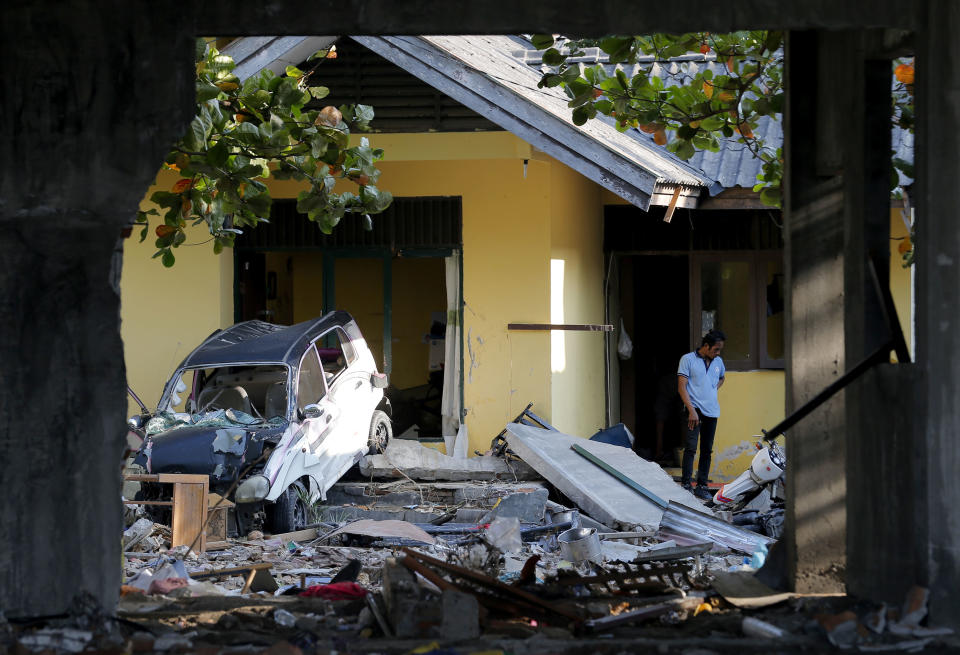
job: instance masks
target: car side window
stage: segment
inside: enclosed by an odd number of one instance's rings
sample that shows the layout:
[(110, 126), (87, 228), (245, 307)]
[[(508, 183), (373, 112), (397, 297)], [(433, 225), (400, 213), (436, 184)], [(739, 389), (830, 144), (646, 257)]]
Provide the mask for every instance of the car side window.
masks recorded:
[(345, 332), (340, 328), (334, 328), (323, 335), (317, 342), (318, 350), (327, 381), (331, 381), (357, 359), (356, 351)]
[(318, 402), (326, 394), (326, 388), (324, 380), (324, 373), (316, 350), (312, 344), (304, 355), (300, 364), (297, 391), (297, 407), (302, 410), (307, 405)]

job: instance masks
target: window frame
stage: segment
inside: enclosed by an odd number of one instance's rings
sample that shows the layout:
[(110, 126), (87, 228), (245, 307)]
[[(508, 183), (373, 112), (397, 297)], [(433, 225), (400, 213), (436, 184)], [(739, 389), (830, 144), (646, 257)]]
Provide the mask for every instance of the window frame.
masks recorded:
[[(766, 314), (761, 315), (760, 309), (766, 306), (766, 265), (770, 262), (782, 261), (782, 250), (729, 250), (727, 251), (692, 251), (688, 253), (689, 287), (690, 291), (689, 304), (691, 317), (689, 327), (691, 345), (694, 349), (701, 343), (702, 307), (702, 264), (710, 262), (748, 263), (749, 269), (749, 339), (748, 350), (750, 354), (749, 358), (731, 359), (722, 356), (726, 369), (737, 371), (760, 370), (770, 369), (774, 370), (786, 368), (784, 359), (773, 359), (768, 356), (767, 351), (768, 340), (765, 320)], [(719, 325), (719, 329), (723, 330), (725, 326)]]

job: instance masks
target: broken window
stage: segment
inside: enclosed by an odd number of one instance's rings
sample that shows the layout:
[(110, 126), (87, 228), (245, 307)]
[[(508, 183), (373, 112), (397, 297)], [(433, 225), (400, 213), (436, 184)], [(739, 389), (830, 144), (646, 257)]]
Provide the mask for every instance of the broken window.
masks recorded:
[(315, 347), (311, 346), (304, 355), (299, 368), (297, 400), (297, 407), (302, 410), (308, 405), (319, 402), (327, 392), (324, 380), (324, 371), (322, 367)]

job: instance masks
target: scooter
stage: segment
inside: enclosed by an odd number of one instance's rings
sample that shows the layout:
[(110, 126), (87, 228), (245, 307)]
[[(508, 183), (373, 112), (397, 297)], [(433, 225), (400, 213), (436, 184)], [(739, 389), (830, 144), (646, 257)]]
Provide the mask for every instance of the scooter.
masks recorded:
[[(786, 468), (786, 458), (783, 450), (780, 445), (773, 441), (767, 441), (765, 446), (760, 436), (761, 441), (756, 444), (758, 451), (754, 456), (749, 467), (731, 482), (723, 484), (713, 497), (714, 506), (724, 509), (732, 509), (754, 498), (764, 487), (769, 485), (773, 486), (783, 479)], [(771, 488), (771, 496), (778, 496)]]

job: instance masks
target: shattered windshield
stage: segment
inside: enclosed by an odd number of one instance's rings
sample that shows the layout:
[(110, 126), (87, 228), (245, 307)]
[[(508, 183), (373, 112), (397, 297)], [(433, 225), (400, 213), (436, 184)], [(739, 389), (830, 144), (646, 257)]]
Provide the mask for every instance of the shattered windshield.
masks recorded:
[(203, 415), (220, 410), (233, 410), (235, 416), (249, 415), (260, 421), (288, 416), (288, 367), (278, 364), (263, 365), (237, 365), (198, 369), (187, 369), (178, 372), (179, 378), (172, 386), (167, 402), (159, 408), (161, 412), (178, 412)]
[(220, 409), (202, 413), (193, 413), (161, 412), (149, 420), (145, 426), (146, 434), (151, 435), (182, 427), (250, 427), (254, 426), (275, 427), (283, 426), (287, 421), (283, 416), (277, 416), (266, 419), (259, 418), (235, 409)]

